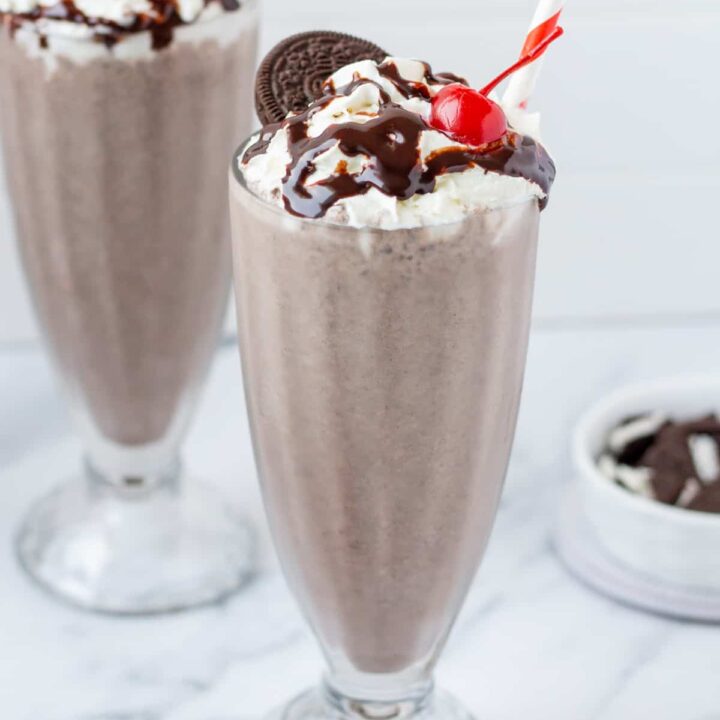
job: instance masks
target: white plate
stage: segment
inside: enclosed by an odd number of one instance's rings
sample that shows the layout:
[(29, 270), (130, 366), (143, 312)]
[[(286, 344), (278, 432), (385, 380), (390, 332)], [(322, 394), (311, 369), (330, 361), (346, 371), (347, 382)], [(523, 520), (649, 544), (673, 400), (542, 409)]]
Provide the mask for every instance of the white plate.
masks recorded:
[(570, 489), (564, 499), (554, 537), (555, 547), (561, 559), (573, 574), (592, 588), (623, 603), (645, 610), (682, 619), (707, 622), (720, 622), (720, 591), (708, 588), (677, 585), (642, 573), (623, 564), (604, 548), (592, 526), (583, 513), (576, 490)]

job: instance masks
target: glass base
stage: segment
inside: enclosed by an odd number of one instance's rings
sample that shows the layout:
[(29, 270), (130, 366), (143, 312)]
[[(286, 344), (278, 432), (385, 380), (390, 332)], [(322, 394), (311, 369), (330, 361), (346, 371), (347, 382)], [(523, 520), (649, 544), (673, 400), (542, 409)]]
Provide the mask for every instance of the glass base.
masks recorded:
[(22, 567), (41, 585), (61, 598), (89, 610), (123, 614), (142, 614), (175, 611), (218, 600), (235, 591), (252, 576), (254, 545), (251, 531), (245, 521), (234, 512), (220, 493), (210, 486), (194, 482), (181, 482), (175, 477), (169, 481), (147, 484), (138, 478), (131, 478), (122, 486), (104, 482), (89, 471), (88, 475), (64, 484), (37, 503), (31, 510), (20, 531), (17, 541), (17, 550)]
[(473, 716), (452, 696), (442, 691), (433, 691), (421, 700), (411, 700), (388, 703), (382, 702), (367, 702), (348, 699), (334, 692), (327, 687), (311, 689), (296, 697), (283, 707), (277, 709), (268, 716), (266, 720), (474, 720)]

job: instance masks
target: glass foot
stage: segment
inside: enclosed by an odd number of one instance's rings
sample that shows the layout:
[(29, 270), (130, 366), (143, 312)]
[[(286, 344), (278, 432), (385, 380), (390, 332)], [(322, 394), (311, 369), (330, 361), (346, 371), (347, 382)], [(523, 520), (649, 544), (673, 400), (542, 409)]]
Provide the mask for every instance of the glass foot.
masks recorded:
[(125, 614), (142, 614), (175, 611), (218, 600), (237, 590), (252, 575), (254, 550), (252, 532), (215, 488), (195, 482), (181, 482), (176, 478), (164, 483), (145, 485), (141, 479), (129, 478), (123, 487), (107, 483), (88, 475), (60, 486), (32, 508), (21, 529), (17, 541), (17, 550), (22, 567), (42, 586), (64, 599), (89, 610)]
[(389, 703), (367, 702), (348, 699), (334, 693), (325, 687), (307, 691), (293, 699), (285, 706), (277, 709), (268, 716), (266, 720), (474, 720), (473, 716), (450, 694), (440, 691), (433, 691), (420, 701), (412, 700)]

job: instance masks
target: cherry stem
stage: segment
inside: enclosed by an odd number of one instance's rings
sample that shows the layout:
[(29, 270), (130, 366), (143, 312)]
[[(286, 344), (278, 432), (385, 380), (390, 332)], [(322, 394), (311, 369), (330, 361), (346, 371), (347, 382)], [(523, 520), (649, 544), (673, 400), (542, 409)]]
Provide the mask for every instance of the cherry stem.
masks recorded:
[(539, 58), (546, 51), (550, 44), (560, 37), (564, 32), (563, 28), (558, 26), (554, 29), (552, 33), (526, 53), (521, 56), (519, 60), (503, 72), (482, 89), (480, 91), (481, 94), (486, 95), (492, 91), (498, 84), (518, 70)]

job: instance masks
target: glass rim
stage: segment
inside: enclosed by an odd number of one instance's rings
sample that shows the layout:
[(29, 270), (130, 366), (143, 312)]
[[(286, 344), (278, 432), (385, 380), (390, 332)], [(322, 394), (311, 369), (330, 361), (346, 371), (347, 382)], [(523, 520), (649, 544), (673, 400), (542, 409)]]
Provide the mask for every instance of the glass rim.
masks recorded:
[(532, 203), (537, 204), (537, 198), (533, 196), (528, 197), (492, 208), (481, 209), (475, 212), (469, 212), (461, 218), (440, 223), (393, 228), (384, 228), (370, 225), (359, 227), (343, 223), (328, 221), (324, 217), (312, 218), (295, 215), (274, 203), (260, 196), (249, 188), (238, 162), (252, 142), (258, 137), (260, 131), (255, 129), (236, 149), (232, 155), (230, 174), (234, 181), (234, 186), (238, 188), (260, 205), (288, 221), (315, 226), (321, 226), (357, 232), (394, 232), (401, 231), (410, 232), (435, 228), (447, 228), (453, 226), (459, 226), (477, 214), (487, 215)]

